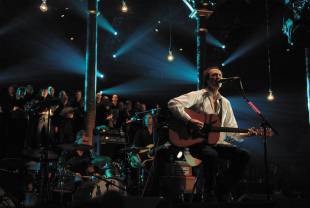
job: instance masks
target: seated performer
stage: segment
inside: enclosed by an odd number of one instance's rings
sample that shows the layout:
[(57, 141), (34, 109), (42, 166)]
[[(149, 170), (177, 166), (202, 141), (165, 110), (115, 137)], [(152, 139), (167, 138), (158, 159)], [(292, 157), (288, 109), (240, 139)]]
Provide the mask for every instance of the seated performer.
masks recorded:
[(88, 144), (88, 139), (89, 138), (85, 137), (85, 133), (84, 130), (82, 130), (77, 133), (76, 140), (75, 142), (76, 146), (73, 151), (69, 153), (66, 157), (66, 161), (67, 167), (70, 171), (74, 172), (76, 176), (80, 177), (85, 176), (90, 176), (95, 174), (96, 172), (94, 167), (92, 164), (92, 156), (90, 151), (90, 147)]
[(153, 116), (148, 112), (143, 118), (143, 128), (140, 129), (135, 133), (133, 146), (141, 150), (137, 150), (138, 154), (131, 154), (130, 161), (132, 167), (138, 168), (142, 168), (145, 174), (139, 184), (143, 186), (140, 194), (152, 195), (154, 196), (158, 195), (159, 191), (159, 176), (163, 170), (162, 166), (160, 166), (167, 156), (163, 150), (168, 148), (170, 145), (163, 139), (162, 132), (158, 129), (154, 128), (154, 122), (156, 122)]
[[(202, 160), (204, 177), (205, 179), (205, 183), (203, 187), (204, 192), (203, 196), (205, 196), (207, 200), (217, 200), (224, 201), (229, 200), (228, 195), (232, 188), (240, 178), (246, 167), (249, 160), (249, 153), (246, 151), (230, 144), (224, 141), (226, 135), (234, 139), (239, 140), (242, 138), (256, 134), (252, 129), (249, 129), (247, 133), (229, 133), (221, 132), (218, 140), (211, 144), (205, 140), (204, 141), (200, 141), (189, 146), (190, 153), (195, 157)], [(194, 91), (188, 93), (172, 99), (168, 103), (168, 107), (174, 115), (174, 116), (193, 127), (202, 130), (204, 126), (204, 122), (190, 116), (187, 110), (188, 108), (197, 113), (216, 114), (219, 118), (220, 127), (229, 127), (238, 128), (237, 123), (229, 100), (220, 94), (219, 90), (222, 84), (218, 82), (222, 77), (222, 71), (217, 67), (210, 67), (203, 71), (204, 82), (205, 88), (200, 90)], [(219, 157), (221, 159), (228, 159), (230, 162), (230, 167), (224, 175), (223, 181), (216, 181), (216, 177), (218, 161)]]

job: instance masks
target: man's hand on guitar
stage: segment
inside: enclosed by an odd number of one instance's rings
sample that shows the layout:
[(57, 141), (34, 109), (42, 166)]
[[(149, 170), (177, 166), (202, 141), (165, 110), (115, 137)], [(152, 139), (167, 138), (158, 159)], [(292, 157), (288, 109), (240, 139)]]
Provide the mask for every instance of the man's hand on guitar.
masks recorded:
[(248, 135), (249, 137), (252, 136), (256, 136), (258, 134), (256, 129), (254, 127), (250, 127), (252, 128), (248, 129), (247, 137)]
[(192, 117), (189, 121), (190, 124), (195, 126), (199, 128), (200, 129), (202, 129), (204, 127), (204, 123), (196, 119), (192, 119)]
[[(249, 129), (248, 130), (248, 135), (246, 136), (264, 136), (264, 129), (262, 128), (257, 128), (253, 127)], [(271, 129), (269, 128), (267, 128), (266, 131), (266, 136), (269, 137), (273, 136), (273, 133)]]

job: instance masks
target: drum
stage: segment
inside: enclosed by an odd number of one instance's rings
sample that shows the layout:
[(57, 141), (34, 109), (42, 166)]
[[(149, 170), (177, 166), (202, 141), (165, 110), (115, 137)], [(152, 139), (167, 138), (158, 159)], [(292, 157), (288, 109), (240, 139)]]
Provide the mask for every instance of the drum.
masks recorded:
[(73, 195), (73, 202), (76, 203), (87, 201), (101, 196), (107, 192), (108, 191), (115, 191), (125, 196), (128, 194), (125, 190), (126, 188), (120, 180), (114, 179), (110, 178), (112, 179), (100, 180), (94, 180), (83, 183), (75, 192)]
[(128, 160), (130, 164), (131, 167), (133, 168), (137, 168), (142, 167), (142, 162), (140, 157), (138, 153), (130, 152), (128, 155)]
[(154, 159), (151, 157), (149, 157), (147, 152), (140, 153), (132, 152), (128, 154), (128, 160), (129, 162), (131, 167), (134, 168), (140, 168), (145, 167), (146, 163), (150, 162)]
[(104, 167), (103, 168), (103, 173), (105, 178), (119, 178), (123, 177), (122, 170), (122, 165), (120, 163), (116, 162), (109, 161), (111, 162), (106, 163)]
[(10, 197), (0, 186), (0, 208), (4, 207), (7, 208), (15, 208), (17, 207), (14, 202), (12, 198), (10, 198)]

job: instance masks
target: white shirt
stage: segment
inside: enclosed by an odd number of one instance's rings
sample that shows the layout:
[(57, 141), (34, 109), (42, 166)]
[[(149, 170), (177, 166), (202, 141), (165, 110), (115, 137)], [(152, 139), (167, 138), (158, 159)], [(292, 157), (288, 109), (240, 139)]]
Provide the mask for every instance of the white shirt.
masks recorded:
[[(238, 126), (229, 100), (221, 95), (219, 95), (216, 101), (217, 103), (217, 107), (215, 110), (211, 101), (211, 97), (206, 89), (201, 89), (203, 90), (193, 91), (188, 93), (172, 99), (168, 103), (168, 107), (175, 116), (185, 121), (189, 121), (191, 118), (183, 109), (188, 108), (194, 111), (199, 113), (203, 112), (209, 114), (219, 114), (222, 110), (221, 117), (221, 127), (227, 127), (238, 128)], [(228, 136), (234, 139), (239, 140), (241, 139), (239, 133), (229, 133), (221, 132), (220, 137), (217, 144), (228, 144), (224, 141), (226, 136)]]

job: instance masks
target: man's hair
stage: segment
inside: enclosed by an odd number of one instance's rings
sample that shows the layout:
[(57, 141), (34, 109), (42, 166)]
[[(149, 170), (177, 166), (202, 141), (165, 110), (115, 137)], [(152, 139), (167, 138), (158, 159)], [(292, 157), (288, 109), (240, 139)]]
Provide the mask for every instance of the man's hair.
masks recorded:
[(202, 71), (202, 82), (203, 86), (202, 84), (203, 87), (207, 87), (207, 82), (210, 77), (209, 76), (209, 71), (212, 69), (217, 69), (221, 71), (222, 73), (222, 71), (218, 66), (214, 65), (215, 66), (211, 66), (207, 68)]

